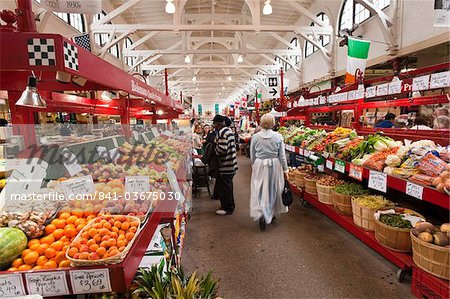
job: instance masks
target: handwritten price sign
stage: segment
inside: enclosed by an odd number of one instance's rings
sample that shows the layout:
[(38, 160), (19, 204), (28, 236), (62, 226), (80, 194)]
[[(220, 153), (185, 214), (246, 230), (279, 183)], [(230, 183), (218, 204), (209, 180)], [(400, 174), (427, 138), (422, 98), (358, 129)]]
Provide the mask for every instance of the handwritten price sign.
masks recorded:
[(158, 138), (160, 134), (158, 130), (156, 130), (158, 129), (154, 127), (150, 129), (152, 130), (151, 131), (153, 135), (156, 139), (157, 136)]
[(39, 294), (43, 296), (60, 296), (69, 294), (65, 272), (46, 272), (44, 273), (27, 273), (25, 274), (27, 285), (28, 290), (30, 294)]
[(111, 287), (109, 274), (108, 269), (98, 269), (94, 270), (78, 270), (70, 271), (71, 282), (74, 293), (78, 294), (111, 292)]
[(9, 275), (0, 275), (0, 298), (23, 296), (25, 296), (26, 295), (23, 284), (22, 279), (20, 274), (11, 274)]
[(75, 195), (79, 194), (81, 195), (90, 194), (94, 194), (95, 192), (95, 188), (92, 176), (88, 175), (89, 176), (85, 176), (76, 178), (69, 179), (71, 180), (63, 181), (62, 184), (63, 190), (67, 200), (68, 199), (69, 199)]
[(363, 169), (361, 166), (353, 165), (355, 164), (350, 164), (349, 173), (349, 177), (351, 177), (356, 179), (360, 181), (362, 181), (362, 177)]
[(337, 160), (335, 160), (334, 170), (341, 173), (345, 173), (345, 165), (346, 165), (345, 161)]
[(138, 193), (145, 192), (149, 192), (150, 190), (149, 176), (126, 176), (125, 179), (125, 188), (126, 192), (131, 192), (129, 193), (138, 192)]
[(406, 194), (421, 200), (423, 199), (423, 195), (424, 187), (410, 182), (407, 182), (406, 189)]
[(386, 193), (387, 189), (387, 174), (376, 171), (370, 170), (369, 177), (368, 187), (372, 189), (380, 191)]

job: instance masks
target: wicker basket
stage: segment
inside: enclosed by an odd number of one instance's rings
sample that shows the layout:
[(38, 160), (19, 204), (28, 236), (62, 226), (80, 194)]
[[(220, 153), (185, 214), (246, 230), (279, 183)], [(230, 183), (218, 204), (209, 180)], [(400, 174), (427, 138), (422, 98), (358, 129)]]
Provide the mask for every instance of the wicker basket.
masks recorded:
[(332, 198), (334, 206), (337, 211), (342, 214), (351, 216), (352, 214), (352, 210), (351, 195), (345, 195), (338, 193), (333, 190), (332, 193)]
[[(412, 246), (410, 234), (410, 229), (405, 229), (393, 227), (385, 224), (380, 221), (374, 216), (375, 226), (375, 238), (384, 246), (394, 251), (403, 252), (411, 252)], [(422, 218), (425, 220), (423, 216), (415, 212), (413, 212), (414, 215)], [(398, 211), (398, 209), (395, 210)]]
[(327, 186), (316, 183), (318, 198), (319, 202), (329, 205), (333, 205), (332, 191), (334, 187), (335, 186)]
[(311, 179), (304, 178), (305, 191), (310, 194), (317, 194), (317, 185), (316, 183), (319, 179), (319, 177), (315, 177), (317, 178)]
[[(357, 197), (352, 197), (351, 201), (352, 205), (352, 208), (353, 220), (356, 225), (368, 231), (374, 231), (375, 227), (374, 214), (376, 210), (365, 207), (358, 204), (353, 200)], [(393, 207), (386, 207), (382, 209), (388, 209)]]
[[(138, 228), (133, 238), (128, 243), (125, 249), (121, 253), (114, 256), (103, 259), (95, 260), (85, 260), (75, 259), (69, 256), (67, 250), (66, 254), (66, 258), (71, 262), (71, 266), (75, 267), (88, 266), (98, 266), (116, 264), (120, 263), (125, 257), (129, 251), (135, 240), (140, 231), (140, 225), (138, 225)], [(96, 218), (101, 217), (105, 217), (105, 215), (99, 215), (99, 216), (91, 220), (78, 234), (69, 246), (69, 249), (72, 245), (72, 244), (80, 239), (84, 231), (90, 228), (94, 222)], [(140, 224), (140, 220), (138, 217), (130, 216), (126, 216), (129, 220), (138, 221)], [(117, 215), (107, 215), (110, 216), (119, 216)]]
[(439, 246), (425, 242), (413, 235), (411, 230), (410, 235), (412, 241), (412, 245), (413, 259), (416, 265), (423, 270), (436, 276), (443, 279), (450, 280), (450, 248), (444, 247)]
[(294, 184), (295, 184), (299, 187), (304, 188), (305, 186), (305, 182), (304, 177), (309, 173), (305, 172), (295, 171), (293, 172), (296, 173), (296, 174), (294, 178)]

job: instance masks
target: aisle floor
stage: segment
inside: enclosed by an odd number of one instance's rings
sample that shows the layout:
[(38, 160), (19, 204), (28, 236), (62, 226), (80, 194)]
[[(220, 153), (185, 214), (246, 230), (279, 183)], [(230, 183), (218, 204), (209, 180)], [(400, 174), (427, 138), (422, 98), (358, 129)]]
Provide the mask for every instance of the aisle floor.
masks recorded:
[(234, 215), (224, 216), (215, 216), (215, 211), (219, 206), (219, 202), (210, 199), (204, 187), (198, 198), (194, 198), (192, 217), (188, 224), (182, 263), (187, 270), (206, 274), (209, 270), (213, 270), (214, 276), (220, 279), (220, 295), (225, 298), (412, 298), (409, 282), (399, 283), (396, 279), (396, 267), (311, 206), (303, 208), (297, 198), (288, 213), (269, 226), (265, 232), (261, 232), (257, 223), (249, 219), (249, 202), (251, 167), (249, 158), (239, 157), (239, 170), (234, 180), (236, 208)]

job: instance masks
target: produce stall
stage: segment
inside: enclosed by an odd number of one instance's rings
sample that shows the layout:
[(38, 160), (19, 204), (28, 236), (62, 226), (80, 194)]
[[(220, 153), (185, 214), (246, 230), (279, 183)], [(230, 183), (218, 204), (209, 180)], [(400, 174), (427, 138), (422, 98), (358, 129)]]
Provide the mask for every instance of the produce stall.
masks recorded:
[[(91, 293), (122, 292), (128, 290), (143, 256), (158, 225), (162, 223), (170, 223), (172, 234), (171, 242), (174, 246), (168, 249), (166, 259), (168, 265), (180, 263), (186, 215), (190, 207), (190, 182), (187, 178), (187, 168), (190, 163), (188, 159), (191, 145), (187, 138), (162, 136), (149, 139), (147, 144), (135, 141), (132, 148), (127, 142), (115, 148), (118, 156), (108, 164), (100, 157), (81, 165), (80, 172), (74, 175), (69, 174), (72, 166), (63, 165), (62, 176), (57, 180), (41, 177), (44, 187), (39, 189), (40, 193), (61, 191), (64, 199), (57, 202), (52, 201), (40, 202), (30, 200), (31, 206), (26, 205), (19, 209), (14, 201), (6, 201), (1, 212), (1, 225), (8, 228), (0, 228), (2, 236), (2, 267), (5, 271), (0, 274), (2, 296), (31, 294), (56, 295)], [(76, 190), (89, 190), (90, 186), (94, 193), (89, 201), (67, 199), (72, 195), (77, 196)], [(156, 152), (145, 155), (143, 160), (127, 164), (118, 162), (132, 160), (140, 153), (156, 148)], [(165, 155), (155, 159), (159, 149), (164, 149)], [(91, 144), (76, 144), (86, 150)], [(49, 285), (41, 281), (47, 279), (54, 281)], [(12, 178), (18, 174), (19, 168), (12, 173)], [(99, 140), (100, 145), (104, 141), (112, 142), (111, 140)], [(8, 183), (4, 191), (8, 193)], [(48, 202), (53, 204), (50, 208)]]
[[(448, 263), (450, 255), (448, 229), (448, 223), (436, 229), (421, 213), (429, 214), (429, 207), (424, 210), (419, 206), (425, 201), (442, 213), (444, 222), (448, 222), (448, 213), (450, 206), (448, 191), (446, 185), (449, 179), (448, 170), (450, 166), (448, 155), (448, 144), (440, 145), (431, 140), (411, 141), (406, 142), (395, 140), (381, 133), (361, 137), (355, 130), (340, 127), (332, 130), (304, 127), (292, 127), (279, 129), (285, 140), (287, 153), (293, 157), (290, 170), (290, 181), (293, 192), (303, 199), (303, 203), (311, 204), (373, 249), (400, 268), (396, 276), (401, 282), (405, 276), (405, 271), (414, 271), (412, 286), (414, 294), (425, 294), (423, 281), (435, 281), (428, 289), (440, 294), (435, 285), (447, 285), (443, 279), (450, 279)], [(417, 212), (397, 206), (396, 202), (406, 203), (410, 206), (422, 209)], [(432, 279), (416, 281), (419, 277), (427, 277), (434, 274)], [(425, 270), (425, 274), (419, 276), (414, 269)], [(418, 244), (427, 249), (426, 253)], [(390, 193), (398, 191), (395, 196)]]

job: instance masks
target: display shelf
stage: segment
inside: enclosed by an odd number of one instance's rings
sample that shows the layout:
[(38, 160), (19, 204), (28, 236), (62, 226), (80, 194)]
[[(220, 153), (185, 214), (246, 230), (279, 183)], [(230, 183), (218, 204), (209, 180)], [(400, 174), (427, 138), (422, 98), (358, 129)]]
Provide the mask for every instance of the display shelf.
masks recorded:
[(338, 213), (333, 206), (324, 204), (318, 201), (317, 196), (304, 192), (291, 184), (291, 191), (302, 198), (345, 229), (381, 255), (390, 261), (402, 270), (409, 270), (413, 267), (414, 263), (411, 255), (390, 250), (380, 244), (375, 238), (374, 232), (367, 231), (355, 225), (351, 216), (346, 216)]
[[(446, 209), (450, 211), (450, 200), (448, 195), (437, 191), (436, 189), (427, 186), (423, 186), (422, 200), (433, 204)], [(411, 181), (391, 175), (387, 175), (387, 187), (398, 191), (406, 193), (406, 187), (408, 182), (420, 185), (419, 183)], [(287, 150), (303, 156), (305, 150), (299, 147), (287, 146), (286, 149)], [(362, 177), (364, 179), (369, 179), (370, 169), (366, 168), (363, 168)], [(349, 173), (351, 163), (345, 161), (345, 174)], [(332, 162), (334, 166), (335, 159), (330, 157), (325, 160)], [(311, 154), (310, 155), (315, 153), (311, 151), (307, 151)]]

